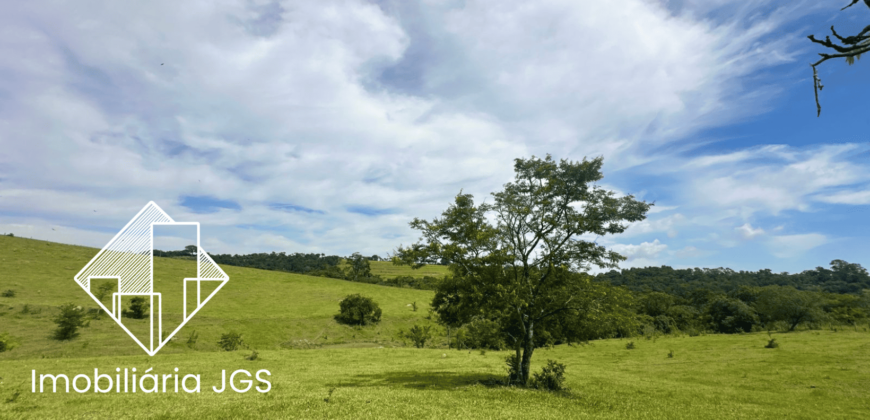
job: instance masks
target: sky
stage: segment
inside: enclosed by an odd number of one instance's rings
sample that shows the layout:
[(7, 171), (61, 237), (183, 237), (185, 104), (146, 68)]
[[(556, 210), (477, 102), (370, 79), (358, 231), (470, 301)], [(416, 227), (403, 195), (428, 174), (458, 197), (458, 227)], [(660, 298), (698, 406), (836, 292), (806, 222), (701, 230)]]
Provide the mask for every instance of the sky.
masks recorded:
[(860, 4), (841, 12), (847, 2), (702, 0), (544, 1), (276, 1), (221, 1), (12, 2), (0, 16), (0, 233), (101, 248), (150, 200), (178, 221), (200, 221), (202, 247), (211, 253), (310, 252), (347, 256), (354, 252), (383, 255), (419, 240), (409, 221), (438, 217), (461, 190), (481, 202), (513, 179), (513, 159), (548, 155), (573, 161), (603, 156), (603, 188), (655, 203), (646, 220), (631, 225), (623, 234), (592, 239), (629, 258), (620, 267), (670, 266), (801, 272), (841, 259), (868, 267), (870, 188), (869, 63), (831, 60), (820, 66), (822, 115), (816, 118), (810, 65), (825, 48), (808, 42), (806, 35), (824, 36), (833, 24), (841, 34), (855, 34), (869, 22), (870, 10)]

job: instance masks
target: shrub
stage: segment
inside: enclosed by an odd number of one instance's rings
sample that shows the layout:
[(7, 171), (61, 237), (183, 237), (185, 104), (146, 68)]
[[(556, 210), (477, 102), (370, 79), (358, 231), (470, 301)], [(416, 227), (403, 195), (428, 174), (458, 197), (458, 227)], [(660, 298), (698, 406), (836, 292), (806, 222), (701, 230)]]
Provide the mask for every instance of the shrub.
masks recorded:
[(381, 317), (381, 310), (376, 302), (374, 302), (371, 298), (362, 296), (358, 294), (349, 295), (340, 302), (340, 313), (335, 316), (336, 321), (343, 324), (364, 326), (365, 325), (379, 322)]
[(58, 326), (55, 332), (55, 338), (59, 340), (68, 340), (78, 336), (78, 328), (89, 326), (89, 321), (85, 321), (85, 313), (81, 307), (71, 303), (60, 306), (60, 313), (53, 320)]
[(144, 297), (134, 297), (131, 301), (128, 316), (132, 318), (139, 319), (143, 319), (148, 316), (148, 312), (150, 305)]
[(429, 326), (422, 327), (418, 325), (414, 325), (409, 332), (404, 334), (404, 336), (412, 341), (417, 348), (423, 348), (427, 340), (428, 340), (432, 337), (431, 332), (431, 327)]
[(0, 334), (0, 353), (11, 350), (16, 347), (17, 343), (12, 338), (12, 337), (5, 333)]
[(669, 334), (672, 333), (676, 326), (676, 323), (674, 319), (667, 315), (659, 315), (654, 318), (654, 325), (657, 330), (665, 334)]
[(505, 346), (503, 338), (501, 336), (501, 326), (496, 322), (491, 320), (480, 318), (476, 318), (464, 326), (466, 332), (463, 336), (466, 346), (477, 349), (502, 350)]
[(94, 295), (101, 303), (109, 293), (116, 288), (116, 285), (111, 282), (105, 282), (100, 284), (94, 292)]
[(521, 361), (520, 357), (516, 354), (511, 354), (505, 357), (505, 363), (508, 376), (507, 381), (509, 385), (522, 383), (522, 379), (520, 367)]
[(626, 343), (626, 349), (632, 350), (630, 349), (635, 349), (635, 345), (633, 341)]
[(749, 306), (740, 300), (724, 298), (720, 298), (711, 303), (708, 309), (711, 320), (714, 328), (717, 332), (726, 333), (730, 333), (747, 332), (751, 331), (753, 325), (759, 324), (759, 319), (755, 309)]
[(15, 297), (16, 293), (15, 290), (11, 289), (7, 289), (2, 292), (2, 297), (7, 297), (12, 298), (10, 297)]
[(222, 334), (221, 338), (218, 344), (223, 350), (228, 351), (234, 351), (243, 345), (242, 336), (241, 334), (234, 332), (230, 332), (228, 333)]
[(564, 381), (565, 365), (552, 360), (548, 360), (546, 365), (540, 373), (534, 373), (531, 383), (531, 386), (537, 389), (543, 389), (551, 391), (560, 391), (564, 389)]
[(772, 338), (771, 338), (767, 344), (766, 343), (765, 348), (777, 348), (779, 347), (779, 343), (776, 342), (776, 339)]
[(187, 347), (193, 349), (197, 341), (198, 337), (198, 333), (194, 330), (189, 334), (189, 336), (186, 343)]

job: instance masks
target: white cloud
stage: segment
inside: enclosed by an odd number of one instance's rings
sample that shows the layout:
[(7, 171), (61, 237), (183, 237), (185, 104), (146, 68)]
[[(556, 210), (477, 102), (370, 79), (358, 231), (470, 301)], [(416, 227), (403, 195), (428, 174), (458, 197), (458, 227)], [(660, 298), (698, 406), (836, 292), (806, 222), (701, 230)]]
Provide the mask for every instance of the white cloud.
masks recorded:
[[(699, 157), (686, 164), (684, 168), (705, 167), (704, 171), (696, 172), (689, 183), (687, 198), (699, 206), (715, 207), (721, 209), (732, 209), (745, 219), (758, 212), (775, 215), (786, 210), (808, 211), (817, 194), (831, 188), (846, 186), (859, 182), (870, 180), (870, 167), (850, 161), (851, 156), (868, 149), (867, 145), (851, 144), (830, 144), (803, 149), (781, 146), (768, 146), (726, 155), (728, 159), (720, 159), (716, 156)], [(711, 166), (723, 162), (732, 163), (716, 168)]]
[(753, 228), (749, 223), (745, 223), (745, 224), (739, 227), (735, 228), (735, 231), (737, 231), (743, 239), (749, 240), (753, 239), (758, 236), (766, 234), (764, 230), (760, 228)]
[(611, 247), (612, 250), (628, 258), (628, 261), (639, 259), (648, 260), (655, 260), (659, 255), (661, 253), (667, 249), (667, 244), (661, 244), (658, 239), (657, 239), (652, 242), (644, 242), (638, 245), (630, 244), (617, 244)]
[(687, 222), (686, 217), (679, 213), (655, 219), (648, 219), (638, 222), (632, 223), (626, 230), (623, 235), (627, 237), (652, 233), (659, 232), (666, 232), (669, 238), (673, 238), (677, 236), (678, 232), (677, 227)]
[(870, 190), (863, 190), (859, 191), (846, 191), (825, 195), (820, 195), (813, 197), (818, 201), (835, 204), (865, 205), (870, 203)]
[[(461, 188), (481, 200), (511, 178), (513, 158), (550, 153), (560, 159), (605, 154), (606, 170), (633, 167), (655, 158), (644, 150), (680, 140), (692, 133), (760, 112), (772, 88), (743, 89), (742, 77), (792, 60), (789, 44), (797, 39), (776, 35), (776, 29), (801, 12), (802, 1), (779, 11), (744, 19), (769, 4), (736, 2), (738, 10), (709, 18), (706, 2), (687, 2), (676, 16), (660, 3), (637, 0), (616, 3), (563, 1), (485, 3), (471, 0), (460, 7), (442, 2), (422, 2), (419, 21), (380, 5), (349, 0), (282, 4), (283, 12), (270, 14), (245, 2), (186, 4), (170, 1), (129, 4), (77, 2), (73, 4), (15, 3), (0, 16), (0, 207), (5, 214), (28, 214), (27, 225), (43, 238), (103, 246), (104, 231), (121, 226), (148, 201), (154, 200), (178, 220), (197, 220), (215, 230), (202, 238), (212, 252), (299, 251), (380, 253), (417, 238), (406, 226), (413, 217), (431, 218), (441, 213)], [(860, 168), (820, 161), (818, 168), (799, 159), (789, 171), (770, 170), (733, 172), (715, 165), (740, 164), (748, 159), (746, 152), (739, 156), (695, 162), (695, 167), (713, 167), (708, 183), (722, 192), (700, 191), (699, 197), (720, 207), (794, 208), (803, 202), (789, 191), (791, 178), (815, 191), (848, 182), (849, 176), (814, 184), (794, 175), (812, 174), (825, 179)], [(632, 225), (627, 235), (666, 232), (672, 238), (691, 217), (680, 201), (681, 213)], [(179, 204), (181, 196), (208, 196), (237, 202), (241, 209), (199, 215)], [(66, 237), (45, 226), (76, 226)], [(656, 242), (637, 245), (651, 251), (667, 246)], [(379, 217), (350, 212), (352, 208), (369, 209)], [(291, 211), (274, 209), (276, 203), (297, 206)], [(624, 248), (643, 261), (642, 249)], [(3, 221), (25, 225), (23, 216)], [(654, 208), (652, 215), (677, 206)], [(782, 149), (764, 152), (784, 157)], [(756, 192), (744, 186), (767, 185)]]
[(773, 236), (769, 239), (767, 244), (773, 255), (779, 258), (790, 258), (801, 255), (810, 250), (828, 242), (825, 235), (816, 233), (808, 234), (786, 235)]
[(656, 205), (651, 207), (647, 214), (650, 215), (665, 212), (679, 208), (679, 206), (664, 206)]

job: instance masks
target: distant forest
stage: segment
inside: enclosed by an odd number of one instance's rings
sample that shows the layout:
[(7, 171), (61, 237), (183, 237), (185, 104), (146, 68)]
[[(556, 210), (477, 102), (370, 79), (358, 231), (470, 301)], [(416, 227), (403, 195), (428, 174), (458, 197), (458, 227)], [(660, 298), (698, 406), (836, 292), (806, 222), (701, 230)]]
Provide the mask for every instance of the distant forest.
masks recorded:
[(609, 282), (613, 285), (624, 286), (635, 292), (665, 292), (669, 294), (686, 297), (694, 290), (703, 289), (715, 292), (727, 293), (737, 289), (741, 286), (760, 287), (773, 285), (784, 286), (791, 286), (799, 290), (814, 291), (843, 294), (861, 294), (863, 289), (870, 289), (870, 277), (867, 270), (860, 265), (840, 260), (831, 261), (831, 269), (820, 267), (794, 274), (784, 273), (773, 273), (768, 268), (756, 272), (736, 271), (726, 268), (714, 268), (675, 269), (667, 266), (623, 269), (619, 271), (614, 270), (596, 275), (596, 280)]
[[(859, 264), (838, 260), (830, 262), (830, 269), (819, 267), (799, 273), (774, 273), (769, 268), (756, 271), (737, 271), (727, 268), (698, 268), (676, 269), (668, 266), (636, 268), (614, 270), (596, 275), (595, 280), (609, 283), (615, 286), (624, 286), (635, 293), (664, 292), (675, 296), (688, 297), (695, 290), (702, 289), (716, 293), (728, 294), (741, 287), (790, 286), (799, 290), (831, 293), (860, 295), (864, 289), (870, 289), (870, 273)], [(221, 254), (209, 254), (216, 263), (244, 267), (348, 279), (348, 275), (337, 267), (345, 257), (312, 253), (297, 253), (273, 252), (241, 255)], [(166, 251), (154, 250), (154, 255), (164, 257), (191, 257), (196, 255), (196, 246), (189, 246), (183, 251)], [(401, 287), (432, 289), (430, 282), (417, 282), (401, 283)], [(365, 275), (355, 281), (371, 283), (379, 283)], [(373, 256), (364, 259), (373, 260), (380, 258)]]
[[(593, 276), (596, 283), (627, 299), (624, 303), (630, 314), (626, 325), (635, 325), (624, 331), (600, 331), (587, 339), (621, 336), (643, 335), (649, 338), (659, 334), (685, 333), (695, 335), (705, 332), (734, 333), (774, 329), (792, 330), (801, 324), (813, 328), (835, 324), (857, 327), (858, 323), (867, 322), (870, 317), (870, 275), (861, 265), (835, 259), (828, 268), (819, 267), (799, 273), (774, 273), (768, 269), (753, 272), (719, 268), (676, 269), (666, 266), (613, 270)], [(415, 278), (408, 276), (384, 278), (371, 273), (369, 261), (378, 257), (366, 257), (356, 253), (348, 257), (345, 269), (339, 265), (344, 258), (334, 255), (274, 252), (244, 255), (210, 254), (213, 260), (219, 264), (304, 274), (386, 286), (431, 290), (437, 290), (445, 280), (433, 277)], [(193, 259), (196, 254), (196, 246), (189, 246), (183, 251), (154, 251), (155, 256)]]
[[(208, 254), (218, 264), (277, 271), (281, 271), (305, 274), (320, 275), (322, 271), (326, 271), (337, 267), (343, 258), (338, 256), (312, 253), (298, 253), (288, 254), (283, 252), (262, 253), (241, 255), (221, 254)], [(162, 257), (196, 257), (196, 246), (192, 245), (181, 251), (168, 251), (154, 250), (152, 255)]]

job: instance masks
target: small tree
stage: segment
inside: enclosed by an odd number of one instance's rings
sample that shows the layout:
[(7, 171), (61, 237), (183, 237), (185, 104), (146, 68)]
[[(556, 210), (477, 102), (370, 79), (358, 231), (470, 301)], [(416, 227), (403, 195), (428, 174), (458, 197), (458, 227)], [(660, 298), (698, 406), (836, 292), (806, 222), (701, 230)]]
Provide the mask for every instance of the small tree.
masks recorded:
[(198, 247), (195, 245), (189, 245), (185, 247), (184, 252), (186, 254), (190, 256), (197, 256), (198, 251)]
[(52, 320), (59, 326), (55, 331), (55, 338), (59, 340), (68, 340), (78, 336), (78, 328), (89, 326), (89, 321), (85, 321), (85, 314), (81, 307), (69, 302), (68, 304), (60, 306), (60, 313)]
[(429, 326), (422, 327), (418, 325), (414, 325), (409, 332), (404, 334), (405, 337), (411, 340), (414, 344), (416, 348), (424, 348), (425, 344), (432, 336), (431, 331), (431, 327)]
[(535, 348), (558, 341), (575, 342), (583, 338), (586, 328), (580, 324), (583, 319), (591, 321), (607, 315), (600, 302), (608, 297), (599, 295), (585, 271), (593, 265), (603, 268), (615, 268), (625, 257), (583, 237), (623, 233), (630, 223), (644, 220), (650, 204), (636, 200), (630, 195), (621, 197), (594, 184), (602, 178), (603, 157), (575, 162), (565, 160), (555, 161), (549, 155), (544, 158), (516, 159), (514, 163), (515, 180), (506, 184), (501, 192), (493, 193), (494, 203), (475, 206), (473, 196), (459, 192), (454, 203), (437, 219), (431, 221), (415, 219), (409, 224), (422, 232), (421, 242), (397, 249), (394, 263), (411, 265), (416, 268), (441, 261), (449, 262), (452, 279), (439, 282), (432, 305), (448, 327), (467, 322), (475, 316), (482, 315), (499, 322), (519, 361), (520, 382), (525, 385), (529, 382), (531, 359)]
[(756, 309), (765, 323), (780, 321), (787, 322), (790, 331), (794, 330), (800, 323), (819, 321), (824, 317), (821, 307), (822, 301), (815, 293), (798, 290), (791, 286), (768, 286), (761, 289), (755, 304)]
[(340, 302), (340, 312), (335, 317), (336, 321), (343, 324), (364, 326), (369, 324), (378, 323), (380, 320), (382, 311), (377, 303), (370, 298), (357, 294), (348, 296)]
[(371, 277), (370, 263), (368, 259), (356, 251), (347, 261), (348, 265), (348, 277), (357, 282), (360, 277)]
[(144, 297), (137, 297), (132, 298), (131, 301), (129, 310), (126, 315), (131, 318), (138, 319), (142, 319), (146, 318), (148, 314), (149, 304)]

